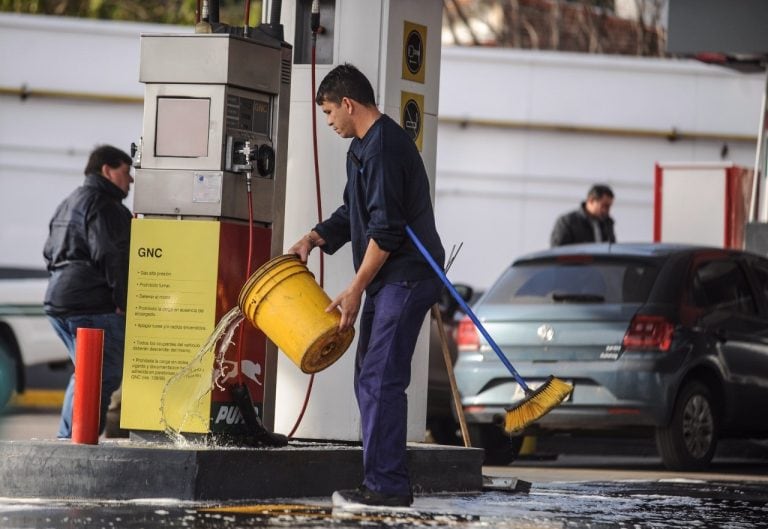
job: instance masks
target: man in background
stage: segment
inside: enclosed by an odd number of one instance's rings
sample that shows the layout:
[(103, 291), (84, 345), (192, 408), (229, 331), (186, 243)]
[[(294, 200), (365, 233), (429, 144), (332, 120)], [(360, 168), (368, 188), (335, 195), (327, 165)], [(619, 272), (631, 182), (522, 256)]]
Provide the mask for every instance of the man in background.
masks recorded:
[(615, 243), (614, 222), (610, 215), (610, 209), (614, 200), (614, 194), (608, 185), (596, 184), (591, 187), (587, 195), (586, 201), (581, 203), (580, 207), (575, 210), (560, 216), (557, 220), (551, 234), (550, 243), (552, 247), (571, 244), (594, 242), (606, 242)]
[[(131, 173), (132, 160), (128, 154), (112, 146), (106, 145), (96, 148), (90, 155), (86, 166), (83, 185), (74, 190), (57, 208), (49, 225), (49, 233), (43, 252), (50, 278), (44, 301), (44, 309), (55, 331), (67, 347), (70, 359), (75, 363), (76, 333), (78, 327), (104, 329), (104, 340), (100, 411), (100, 433), (104, 431), (106, 414), (112, 393), (119, 387), (122, 378), (130, 237), (131, 213), (122, 203), (128, 194), (133, 180)], [(68, 439), (72, 437), (72, 409), (75, 379), (73, 373), (66, 390), (57, 438)]]

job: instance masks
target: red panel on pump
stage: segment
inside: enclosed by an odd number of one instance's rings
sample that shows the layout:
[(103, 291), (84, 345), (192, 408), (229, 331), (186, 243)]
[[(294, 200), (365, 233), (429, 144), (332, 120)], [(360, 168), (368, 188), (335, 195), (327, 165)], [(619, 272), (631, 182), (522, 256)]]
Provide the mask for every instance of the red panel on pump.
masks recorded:
[[(259, 415), (263, 414), (265, 360), (266, 356), (266, 336), (245, 320), (241, 323), (242, 333), (242, 361), (238, 363), (238, 342), (241, 336), (239, 327), (234, 333), (233, 342), (225, 354), (222, 367), (224, 372), (218, 379), (218, 383), (226, 388), (241, 381), (246, 385)], [(249, 235), (247, 223), (221, 221), (216, 303), (216, 321), (220, 320), (227, 312), (237, 305), (240, 291), (247, 278), (247, 266)], [(211, 432), (239, 433), (243, 426), (241, 417), (228, 390), (220, 390), (215, 383), (212, 392), (211, 415)], [(270, 259), (271, 229), (254, 226), (254, 244), (251, 267), (251, 273)], [(219, 367), (215, 366), (214, 372), (218, 373)], [(237, 376), (242, 368), (242, 376)]]

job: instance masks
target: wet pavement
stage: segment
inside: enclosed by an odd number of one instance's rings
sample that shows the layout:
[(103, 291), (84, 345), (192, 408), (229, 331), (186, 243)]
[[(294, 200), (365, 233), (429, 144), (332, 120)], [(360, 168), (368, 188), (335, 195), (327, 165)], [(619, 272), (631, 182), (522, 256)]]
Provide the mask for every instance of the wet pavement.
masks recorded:
[[(717, 457), (708, 472), (686, 473), (666, 471), (653, 451), (634, 444), (616, 456), (607, 455), (603, 444), (596, 455), (593, 442), (568, 440), (569, 452), (578, 452), (578, 446), (590, 453), (521, 460), (508, 467), (484, 467), (485, 474), (528, 480), (532, 485), (529, 493), (488, 492), (471, 494), (418, 495), (412, 509), (353, 513), (333, 512), (329, 497), (224, 503), (184, 502), (179, 500), (87, 501), (44, 499), (0, 499), (0, 529), (157, 529), (161, 528), (222, 529), (273, 527), (317, 528), (321, 529), (409, 527), (557, 529), (636, 529), (687, 528), (768, 529), (768, 460), (765, 441), (756, 450), (723, 443), (722, 455)], [(45, 435), (54, 430), (58, 418), (54, 415), (11, 416), (0, 430), (0, 439), (21, 439)]]
[(258, 503), (204, 504), (164, 500), (120, 502), (60, 502), (48, 500), (0, 500), (0, 528), (143, 528), (150, 529), (170, 527), (224, 529), (259, 527), (344, 528), (415, 527), (518, 528), (522, 529), (545, 528), (581, 529), (710, 528), (747, 529), (768, 527), (768, 482), (708, 481), (681, 479), (651, 481), (567, 482), (534, 483), (529, 493), (486, 492), (482, 493), (418, 496), (412, 508), (355, 512), (332, 510), (328, 497)]

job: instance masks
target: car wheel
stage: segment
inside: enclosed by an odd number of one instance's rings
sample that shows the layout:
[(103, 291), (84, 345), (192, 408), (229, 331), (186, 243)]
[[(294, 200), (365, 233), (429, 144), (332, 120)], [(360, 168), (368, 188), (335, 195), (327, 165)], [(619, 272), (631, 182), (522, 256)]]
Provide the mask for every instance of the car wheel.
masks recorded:
[(0, 340), (0, 410), (4, 409), (10, 400), (17, 386), (17, 376), (16, 365), (6, 343)]
[(471, 441), (473, 447), (479, 447), (485, 450), (484, 464), (494, 466), (506, 466), (516, 459), (520, 451), (523, 440), (523, 436), (510, 436), (503, 431), (500, 427), (493, 424), (480, 424), (474, 423), (467, 425)]
[(671, 470), (701, 470), (707, 468), (716, 450), (718, 429), (718, 419), (711, 392), (705, 385), (696, 380), (685, 385), (680, 392), (675, 404), (669, 426), (656, 428), (656, 444), (665, 466)]

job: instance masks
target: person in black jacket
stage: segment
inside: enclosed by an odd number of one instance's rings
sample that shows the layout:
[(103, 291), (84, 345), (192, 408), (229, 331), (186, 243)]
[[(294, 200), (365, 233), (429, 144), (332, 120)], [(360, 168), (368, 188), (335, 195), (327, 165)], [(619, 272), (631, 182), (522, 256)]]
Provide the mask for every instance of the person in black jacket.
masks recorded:
[(444, 250), (436, 229), (427, 174), (417, 147), (401, 126), (377, 109), (372, 86), (366, 77), (352, 65), (344, 64), (333, 69), (323, 80), (317, 92), (316, 101), (326, 115), (327, 123), (343, 138), (351, 138), (346, 164), (347, 180), (342, 205), (327, 219), (318, 224), (289, 250), (304, 261), (315, 246), (330, 255), (350, 241), (356, 274), (348, 286), (335, 298), (327, 309), (341, 311), (340, 330), (354, 325), (359, 311), (360, 319), (354, 379), (354, 387), (361, 417), (364, 481), (358, 489), (337, 491), (333, 494), (334, 505), (360, 504), (394, 506), (410, 506), (413, 500), (407, 465), (407, 399), (405, 391), (410, 382), (410, 368), (417, 338), (428, 310), (438, 300), (442, 287), (441, 281), (408, 238), (404, 227), (410, 226), (441, 266), (444, 260)]
[[(86, 166), (84, 183), (70, 194), (57, 208), (49, 225), (49, 233), (43, 252), (50, 278), (44, 301), (44, 309), (54, 329), (66, 346), (71, 360), (75, 363), (75, 345), (76, 331), (78, 327), (104, 329), (104, 341), (100, 412), (100, 432), (104, 431), (106, 414), (112, 392), (119, 388), (122, 378), (130, 237), (131, 213), (121, 202), (128, 195), (133, 178), (131, 174), (132, 161), (129, 155), (114, 147), (105, 145), (96, 148), (90, 155)], [(72, 408), (74, 389), (74, 375), (72, 375), (65, 393), (58, 434), (61, 439), (72, 438)]]
[(606, 185), (596, 184), (591, 187), (588, 193), (586, 201), (581, 203), (580, 208), (560, 216), (557, 220), (551, 233), (550, 242), (552, 247), (570, 244), (594, 242), (606, 242), (615, 243), (614, 222), (609, 213), (614, 200), (614, 194), (610, 187)]

